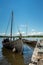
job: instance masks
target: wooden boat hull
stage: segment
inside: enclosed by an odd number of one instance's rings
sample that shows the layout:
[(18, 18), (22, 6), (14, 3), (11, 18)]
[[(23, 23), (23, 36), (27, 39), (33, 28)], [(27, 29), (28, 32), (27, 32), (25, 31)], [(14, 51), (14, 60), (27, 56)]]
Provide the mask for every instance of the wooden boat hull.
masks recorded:
[(14, 48), (14, 44), (11, 42), (7, 42), (5, 43), (1, 43), (4, 45), (2, 46), (8, 49), (13, 49)]
[(5, 42), (7, 43), (1, 43), (4, 45), (2, 46), (13, 51), (14, 47), (15, 48), (17, 52), (21, 52), (22, 53), (23, 48), (23, 44), (22, 40), (18, 39), (14, 41)]

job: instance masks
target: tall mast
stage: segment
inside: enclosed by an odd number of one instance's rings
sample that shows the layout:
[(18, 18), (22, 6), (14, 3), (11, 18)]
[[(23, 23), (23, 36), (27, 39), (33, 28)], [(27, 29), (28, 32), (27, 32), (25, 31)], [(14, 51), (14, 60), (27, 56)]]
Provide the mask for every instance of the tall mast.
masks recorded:
[(11, 21), (11, 34), (10, 35), (12, 40), (12, 33), (13, 21), (13, 12), (12, 10)]

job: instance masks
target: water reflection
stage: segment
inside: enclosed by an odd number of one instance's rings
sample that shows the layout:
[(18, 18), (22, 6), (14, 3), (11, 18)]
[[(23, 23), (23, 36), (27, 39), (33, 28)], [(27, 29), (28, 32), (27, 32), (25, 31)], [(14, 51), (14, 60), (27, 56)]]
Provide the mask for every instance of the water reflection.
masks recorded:
[(32, 55), (33, 49), (33, 48), (25, 44), (24, 46), (23, 44), (23, 55), (22, 55), (18, 53), (13, 53), (10, 51), (2, 47), (2, 43), (0, 41), (0, 65), (28, 65), (28, 64), (30, 61)]
[(31, 62), (30, 61), (33, 51), (33, 49), (29, 47), (29, 46), (25, 44), (24, 47), (23, 51), (24, 63), (27, 65)]
[(13, 65), (24, 65), (24, 61), (22, 55), (18, 53), (11, 53), (11, 51), (9, 51), (6, 49), (4, 47), (2, 53), (3, 51), (3, 55), (8, 62), (8, 64)]
[(8, 64), (6, 65), (28, 65), (30, 61), (32, 54), (33, 51), (32, 48), (31, 48), (27, 45), (25, 44), (23, 47), (23, 55), (22, 55), (18, 53), (13, 53), (10, 51), (4, 48), (2, 48), (2, 51), (3, 59), (1, 59), (5, 61), (1, 63), (4, 63), (1, 65), (5, 64), (4, 65)]
[[(2, 52), (2, 44), (0, 42), (0, 59), (1, 61), (3, 57)], [(0, 39), (0, 41), (1, 41), (1, 40)]]

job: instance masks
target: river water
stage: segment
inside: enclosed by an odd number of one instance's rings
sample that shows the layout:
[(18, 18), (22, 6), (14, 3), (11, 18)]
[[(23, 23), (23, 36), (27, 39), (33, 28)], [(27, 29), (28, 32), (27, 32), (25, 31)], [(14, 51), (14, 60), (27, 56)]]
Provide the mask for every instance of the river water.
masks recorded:
[(30, 62), (33, 51), (33, 47), (28, 46), (30, 45), (25, 44), (23, 45), (24, 49), (23, 51), (23, 55), (22, 55), (18, 53), (12, 53), (11, 51), (4, 48), (3, 47), (2, 43), (2, 39), (0, 39), (0, 65), (28, 65)]

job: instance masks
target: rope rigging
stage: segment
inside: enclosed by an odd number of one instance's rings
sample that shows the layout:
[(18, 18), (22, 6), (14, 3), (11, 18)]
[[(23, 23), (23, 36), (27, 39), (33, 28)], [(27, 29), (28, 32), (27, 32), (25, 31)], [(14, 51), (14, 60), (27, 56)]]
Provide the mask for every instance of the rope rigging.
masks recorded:
[(5, 35), (8, 31), (8, 29), (10, 25), (10, 21), (11, 17), (10, 15), (9, 20), (6, 28)]

